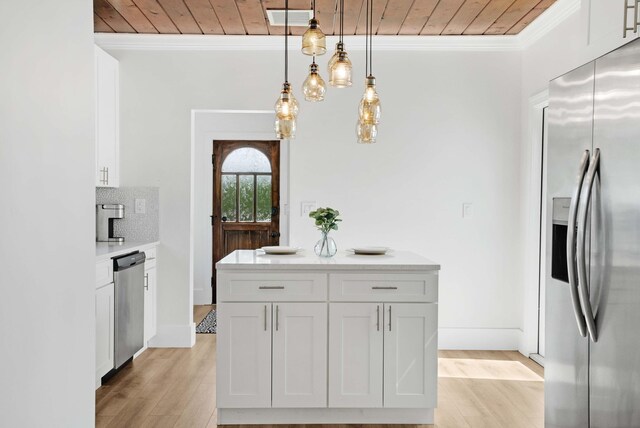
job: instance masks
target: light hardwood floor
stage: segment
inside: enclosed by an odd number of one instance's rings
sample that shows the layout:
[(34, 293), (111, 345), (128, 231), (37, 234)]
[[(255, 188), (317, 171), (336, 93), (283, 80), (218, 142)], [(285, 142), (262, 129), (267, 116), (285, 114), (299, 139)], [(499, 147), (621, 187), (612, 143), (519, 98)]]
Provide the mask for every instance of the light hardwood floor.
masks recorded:
[[(216, 427), (215, 392), (215, 360), (216, 336), (212, 334), (198, 334), (193, 349), (149, 349), (107, 383), (96, 391), (96, 427)], [(435, 414), (436, 428), (543, 428), (543, 369), (517, 352), (487, 351), (439, 351), (438, 407)], [(210, 310), (212, 306), (195, 306), (194, 321), (198, 324)], [(376, 427), (358, 425), (363, 428)]]

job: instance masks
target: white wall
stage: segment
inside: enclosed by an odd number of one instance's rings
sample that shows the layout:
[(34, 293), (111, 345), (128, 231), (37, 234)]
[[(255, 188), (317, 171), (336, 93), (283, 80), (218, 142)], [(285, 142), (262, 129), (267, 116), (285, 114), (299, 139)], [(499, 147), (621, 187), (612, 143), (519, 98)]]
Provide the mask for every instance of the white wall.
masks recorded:
[(94, 143), (93, 26), (91, 1), (77, 0), (58, 2), (24, 1), (0, 1), (0, 14), (4, 21), (0, 28), (2, 76), (0, 80), (0, 221), (2, 233), (0, 244), (0, 339), (2, 348), (0, 358), (0, 427), (89, 427), (94, 425), (95, 316), (94, 291), (95, 275), (94, 210)]
[[(319, 236), (308, 218), (299, 217), (299, 202), (311, 200), (340, 209), (345, 219), (335, 237), (341, 249), (369, 242), (417, 252), (442, 263), (440, 305), (441, 344), (445, 346), (516, 347), (521, 322), (519, 237), (519, 162), (521, 58), (519, 52), (378, 52), (373, 66), (384, 107), (378, 145), (369, 146), (356, 145), (354, 133), (358, 102), (362, 91), (364, 52), (352, 52), (356, 77), (353, 89), (329, 91), (326, 102), (317, 104), (301, 103), (297, 137), (290, 146), (291, 244), (311, 248)], [(122, 185), (159, 185), (161, 205), (160, 223), (159, 324), (191, 326), (189, 253), (190, 215), (190, 110), (195, 109), (271, 109), (282, 84), (282, 52), (112, 51), (121, 65), (121, 129)], [(291, 61), (291, 80), (297, 95), (310, 61), (295, 51)], [(462, 220), (463, 202), (474, 203), (474, 218)], [(209, 198), (211, 193), (201, 193), (195, 198)], [(320, 59), (324, 71), (326, 58)]]

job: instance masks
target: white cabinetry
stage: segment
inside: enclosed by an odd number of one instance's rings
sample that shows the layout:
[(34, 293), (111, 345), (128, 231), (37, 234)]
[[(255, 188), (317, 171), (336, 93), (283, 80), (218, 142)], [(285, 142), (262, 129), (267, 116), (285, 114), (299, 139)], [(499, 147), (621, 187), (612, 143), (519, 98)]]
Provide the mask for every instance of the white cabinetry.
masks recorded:
[(393, 258), (359, 258), (351, 256), (337, 256), (328, 263), (312, 255), (286, 258), (258, 257), (254, 252), (236, 251), (217, 264), (218, 303), (217, 370), (218, 424), (351, 424), (432, 424), (437, 399), (437, 307), (439, 266), (410, 253), (396, 253)]
[(96, 317), (95, 327), (96, 341), (96, 387), (100, 386), (102, 377), (114, 368), (114, 286), (112, 274), (111, 261), (106, 261), (97, 264), (96, 275), (95, 311)]
[(300, 407), (304, 408), (319, 407), (327, 407), (327, 354), (326, 350), (327, 340), (327, 303), (275, 303), (274, 315), (272, 361), (272, 407)]
[(156, 265), (156, 249), (145, 250), (146, 256), (145, 264), (144, 283), (145, 292), (144, 295), (144, 343), (145, 347), (148, 346), (149, 341), (156, 335), (157, 329), (157, 278), (156, 274), (157, 270)]
[(625, 8), (625, 0), (582, 0), (581, 9), (583, 23), (586, 28), (585, 34), (587, 38), (586, 42), (591, 59), (602, 55), (638, 37), (639, 33), (635, 24), (638, 14), (636, 0), (627, 0), (628, 8)]
[(96, 187), (119, 187), (119, 65), (117, 60), (96, 45), (95, 50), (95, 79), (96, 101), (96, 167), (95, 171)]
[(331, 303), (329, 309), (330, 314), (329, 349), (329, 407), (363, 408), (382, 407), (383, 391), (383, 305), (372, 303)]
[(217, 399), (218, 407), (233, 408), (260, 408), (271, 407), (271, 304), (263, 303), (228, 303), (218, 306), (217, 321), (217, 326), (226, 326), (217, 330), (217, 367), (222, 369), (217, 369)]
[(326, 356), (327, 314), (326, 303), (226, 303), (218, 306), (218, 324), (227, 327), (219, 330), (217, 335), (218, 351), (218, 367), (228, 368), (217, 372), (218, 384), (217, 390), (218, 405), (227, 408), (309, 407), (326, 407)]
[(350, 408), (369, 407), (410, 408), (434, 408), (436, 403), (437, 367), (437, 309), (435, 304), (419, 303), (330, 303), (329, 376), (329, 406)]
[(384, 329), (384, 407), (395, 408), (434, 408), (436, 404), (437, 366), (437, 305), (430, 303), (395, 303), (384, 305), (385, 322)]

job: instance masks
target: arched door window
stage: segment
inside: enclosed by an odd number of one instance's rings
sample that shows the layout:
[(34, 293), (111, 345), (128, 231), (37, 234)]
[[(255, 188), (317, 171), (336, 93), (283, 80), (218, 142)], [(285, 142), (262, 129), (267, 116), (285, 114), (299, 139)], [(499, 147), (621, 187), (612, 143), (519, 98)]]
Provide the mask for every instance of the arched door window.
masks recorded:
[(271, 222), (272, 217), (272, 171), (270, 162), (266, 155), (256, 148), (245, 147), (236, 149), (227, 155), (223, 162), (221, 169), (221, 214), (223, 222)]

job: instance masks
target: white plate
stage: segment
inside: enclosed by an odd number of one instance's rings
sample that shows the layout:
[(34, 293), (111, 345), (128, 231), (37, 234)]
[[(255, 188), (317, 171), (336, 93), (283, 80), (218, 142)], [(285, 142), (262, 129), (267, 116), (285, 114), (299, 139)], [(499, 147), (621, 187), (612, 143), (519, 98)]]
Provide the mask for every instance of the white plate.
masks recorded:
[(302, 249), (298, 247), (280, 246), (266, 246), (259, 249), (265, 252), (265, 254), (280, 255), (288, 255), (295, 254)]
[(391, 250), (389, 249), (391, 248), (385, 247), (367, 246), (369, 247), (355, 247), (351, 249), (355, 254), (360, 255), (384, 255)]

